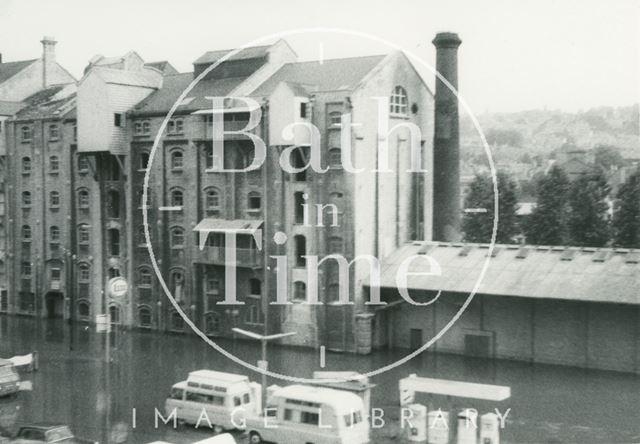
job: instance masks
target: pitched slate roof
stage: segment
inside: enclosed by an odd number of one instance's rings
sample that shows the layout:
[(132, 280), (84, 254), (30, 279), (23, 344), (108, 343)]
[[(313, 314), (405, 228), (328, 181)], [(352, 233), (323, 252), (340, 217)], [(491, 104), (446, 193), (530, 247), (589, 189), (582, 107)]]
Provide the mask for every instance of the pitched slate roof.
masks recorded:
[(321, 64), (319, 61), (297, 62), (286, 64), (251, 94), (253, 96), (268, 96), (280, 82), (288, 82), (305, 85), (308, 89), (318, 91), (330, 91), (351, 90), (376, 66), (387, 56), (383, 55), (368, 56), (325, 60)]
[(161, 80), (160, 74), (152, 70), (133, 71), (105, 68), (94, 68), (91, 72), (96, 74), (107, 83), (134, 86), (154, 88), (160, 86)]
[(0, 115), (11, 116), (15, 114), (26, 105), (24, 102), (4, 101), (0, 101)]
[(43, 118), (67, 116), (68, 112), (75, 111), (74, 103), (75, 104), (76, 91), (75, 84), (63, 86), (54, 86), (41, 90), (24, 100), (24, 108), (16, 114), (15, 120), (27, 120)]
[(2, 83), (21, 71), (39, 59), (31, 59), (33, 60), (18, 61), (12, 62), (0, 63), (0, 83)]
[(171, 75), (178, 74), (178, 71), (167, 61), (158, 61), (156, 62), (149, 62), (144, 64), (145, 67), (149, 67), (154, 68), (158, 70), (164, 74), (162, 75)]
[[(175, 75), (169, 75), (164, 77), (162, 88), (150, 95), (135, 106), (131, 112), (132, 115), (141, 114), (159, 114), (168, 112), (178, 98), (193, 80), (193, 73), (182, 73)], [(211, 101), (204, 98), (207, 96), (225, 96), (246, 79), (246, 77), (235, 77), (231, 78), (208, 80), (203, 80), (197, 83), (191, 91), (187, 94), (186, 98), (192, 98), (192, 100), (187, 100), (185, 104), (177, 108), (177, 112), (190, 112), (211, 107)]]
[[(264, 45), (262, 46), (255, 46), (241, 49), (240, 51), (227, 59), (225, 59), (231, 61), (234, 60), (241, 60), (265, 57), (268, 53), (268, 49), (273, 45)], [(215, 62), (233, 50), (218, 50), (214, 51), (208, 51), (193, 62), (194, 65), (203, 64), (209, 64)]]
[[(548, 247), (508, 245), (496, 245), (485, 275), (478, 289), (478, 294), (484, 294), (542, 299), (552, 299), (633, 304), (640, 305), (640, 250), (600, 248)], [(424, 254), (435, 260), (441, 270), (440, 275), (407, 275), (407, 288), (416, 290), (441, 291), (470, 294), (479, 279), (489, 251), (488, 245), (470, 244), (454, 244), (431, 242), (415, 242), (399, 248), (381, 263), (381, 287), (397, 288), (396, 275), (401, 263), (410, 256)], [(410, 272), (434, 272), (435, 268), (426, 260), (415, 259), (409, 268)]]

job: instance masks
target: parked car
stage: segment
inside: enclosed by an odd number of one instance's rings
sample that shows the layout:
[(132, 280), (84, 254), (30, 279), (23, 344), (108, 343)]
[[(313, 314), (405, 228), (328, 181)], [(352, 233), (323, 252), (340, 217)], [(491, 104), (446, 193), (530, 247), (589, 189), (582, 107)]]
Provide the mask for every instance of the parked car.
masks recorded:
[(81, 439), (74, 436), (70, 428), (66, 425), (54, 423), (39, 423), (20, 427), (14, 439), (10, 441), (13, 444), (30, 444), (53, 443), (76, 444), (93, 444), (93, 441)]

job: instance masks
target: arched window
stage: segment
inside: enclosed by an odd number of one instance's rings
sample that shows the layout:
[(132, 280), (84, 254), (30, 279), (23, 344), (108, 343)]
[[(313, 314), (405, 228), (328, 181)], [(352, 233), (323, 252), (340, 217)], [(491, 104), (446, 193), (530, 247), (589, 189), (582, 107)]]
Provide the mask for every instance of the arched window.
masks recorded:
[(49, 195), (50, 197), (49, 201), (51, 209), (52, 208), (59, 208), (60, 204), (60, 193), (57, 191), (51, 191)]
[(298, 173), (294, 173), (295, 181), (302, 182), (307, 181), (307, 165), (305, 160), (306, 156), (303, 147), (299, 147), (291, 152), (291, 165), (297, 169), (306, 168)]
[(245, 323), (254, 325), (259, 324), (263, 324), (263, 315), (261, 306), (256, 302), (258, 301), (254, 301), (248, 304), (245, 313)]
[(327, 301), (330, 303), (337, 303), (339, 300), (340, 291), (340, 287), (339, 283), (330, 283), (327, 287)]
[(149, 165), (149, 161), (150, 157), (149, 158), (149, 153), (145, 152), (141, 152), (139, 158), (139, 169), (141, 170), (145, 170), (147, 169)]
[(249, 281), (249, 292), (251, 296), (261, 296), (262, 292), (262, 284), (260, 280), (255, 278), (251, 278)]
[(151, 310), (147, 307), (140, 307), (138, 310), (138, 323), (140, 327), (151, 327), (152, 323), (152, 315)]
[(120, 252), (120, 234), (119, 230), (115, 228), (112, 228), (107, 230), (108, 245), (108, 249), (109, 255), (114, 256), (119, 256)]
[(152, 284), (152, 275), (151, 270), (145, 267), (139, 270), (139, 285), (141, 286), (150, 287)]
[(181, 302), (183, 295), (185, 282), (184, 281), (184, 274), (182, 270), (176, 269), (171, 271), (170, 276), (170, 289), (173, 295), (177, 302)]
[(341, 113), (338, 111), (333, 111), (329, 113), (329, 125), (336, 126), (340, 126), (341, 124)]
[(78, 265), (78, 280), (85, 283), (90, 281), (90, 267), (87, 263), (82, 263)]
[(84, 320), (86, 320), (90, 318), (90, 305), (88, 301), (79, 301), (77, 305), (77, 311), (79, 319)]
[(109, 190), (107, 196), (107, 211), (108, 217), (113, 218), (119, 218), (120, 214), (120, 193), (116, 190)]
[(146, 246), (147, 244), (146, 233), (145, 228), (144, 226), (140, 226), (138, 229), (138, 245), (141, 246)]
[(78, 226), (78, 243), (81, 244), (89, 244), (90, 240), (90, 235), (89, 226), (86, 224), (82, 224)]
[(78, 207), (82, 209), (88, 209), (89, 207), (89, 191), (86, 189), (80, 189), (78, 192)]
[(332, 168), (338, 168), (342, 167), (341, 150), (340, 148), (335, 147), (330, 149), (329, 150), (329, 166)]
[(88, 172), (90, 167), (89, 164), (89, 160), (87, 156), (85, 155), (79, 154), (77, 158), (77, 164), (78, 172), (82, 174), (84, 174)]
[(390, 113), (393, 115), (397, 115), (406, 116), (408, 113), (408, 100), (406, 90), (400, 86), (396, 86), (393, 91), (390, 97)]
[(176, 207), (182, 207), (184, 202), (183, 199), (183, 194), (182, 190), (178, 189), (173, 189), (171, 192), (171, 206)]
[(54, 124), (50, 124), (48, 128), (49, 135), (49, 139), (52, 140), (57, 140), (59, 137), (59, 129), (58, 125)]
[(31, 158), (26, 156), (22, 158), (22, 174), (23, 174), (27, 175), (31, 173)]
[(212, 216), (218, 215), (220, 211), (220, 194), (217, 188), (210, 187), (205, 190), (205, 211), (207, 215)]
[(184, 229), (181, 227), (173, 227), (171, 230), (171, 234), (170, 239), (172, 248), (183, 248), (184, 244)]
[(22, 203), (23, 207), (30, 207), (32, 202), (31, 195), (32, 194), (28, 191), (24, 191), (23, 193), (22, 191)]
[(183, 331), (184, 327), (184, 320), (180, 314), (181, 313), (179, 313), (175, 311), (171, 313), (171, 320), (170, 318), (171, 324), (171, 330), (178, 331)]
[(299, 191), (294, 193), (294, 220), (296, 224), (302, 224), (304, 221), (305, 197), (303, 192)]
[(49, 170), (51, 174), (57, 174), (59, 171), (59, 165), (60, 167), (59, 161), (59, 157), (54, 155), (49, 157)]
[(120, 308), (116, 305), (110, 305), (109, 308), (110, 322), (113, 324), (119, 324), (120, 322)]
[(216, 335), (220, 334), (221, 328), (221, 323), (219, 314), (215, 312), (210, 312), (205, 317), (205, 330), (206, 334)]
[(182, 170), (183, 168), (183, 152), (180, 150), (174, 150), (171, 154), (171, 166), (172, 170)]
[(32, 135), (31, 128), (28, 126), (24, 126), (22, 127), (21, 128), (21, 139), (24, 143), (25, 142), (31, 141)]
[(259, 192), (255, 191), (252, 191), (248, 193), (247, 202), (247, 207), (249, 211), (259, 211), (261, 208), (261, 196)]
[(306, 264), (306, 239), (302, 234), (294, 236), (295, 260), (295, 267), (304, 267)]
[(54, 242), (58, 242), (60, 239), (60, 230), (58, 226), (51, 226), (49, 230), (50, 237), (50, 241)]
[(31, 227), (28, 225), (23, 225), (21, 229), (21, 234), (22, 240), (26, 242), (30, 242), (32, 238), (32, 234)]
[(331, 236), (329, 239), (329, 253), (332, 254), (341, 254), (343, 251), (343, 241), (341, 237), (337, 236)]
[(296, 281), (295, 283), (294, 281), (294, 292), (293, 299), (297, 301), (302, 301), (306, 300), (306, 285), (305, 283), (300, 281)]

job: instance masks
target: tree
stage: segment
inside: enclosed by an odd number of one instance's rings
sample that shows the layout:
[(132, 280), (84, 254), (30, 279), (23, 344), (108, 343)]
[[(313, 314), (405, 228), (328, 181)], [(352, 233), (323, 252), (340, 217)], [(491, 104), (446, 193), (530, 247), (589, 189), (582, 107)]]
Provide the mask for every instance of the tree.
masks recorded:
[(620, 188), (617, 195), (617, 200), (613, 220), (614, 245), (629, 248), (640, 248), (640, 169), (633, 173)]
[(546, 175), (539, 178), (536, 185), (536, 200), (537, 204), (531, 215), (527, 218), (523, 225), (523, 229), (528, 243), (539, 245), (566, 245), (569, 241), (569, 232), (568, 228), (569, 208), (568, 200), (570, 187), (569, 179), (563, 169), (557, 166), (553, 166)]
[(605, 171), (609, 171), (613, 166), (618, 167), (624, 165), (625, 162), (623, 157), (621, 154), (619, 149), (613, 146), (605, 145), (599, 145), (594, 148), (594, 161), (595, 165), (599, 166)]
[(605, 246), (610, 238), (610, 222), (608, 214), (608, 207), (607, 198), (610, 188), (602, 172), (581, 177), (572, 183), (569, 195), (570, 210), (569, 215), (569, 227), (571, 243), (576, 246), (597, 247)]
[[(465, 242), (471, 242), (486, 243), (491, 242), (494, 222), (494, 188), (492, 178), (488, 175), (476, 175), (470, 185), (469, 191), (465, 199), (465, 212), (462, 223)], [(505, 173), (499, 171), (497, 179), (499, 203), (498, 210), (498, 225), (496, 236), (496, 243), (513, 243), (513, 237), (517, 234), (516, 212), (517, 204), (517, 190), (515, 182)]]

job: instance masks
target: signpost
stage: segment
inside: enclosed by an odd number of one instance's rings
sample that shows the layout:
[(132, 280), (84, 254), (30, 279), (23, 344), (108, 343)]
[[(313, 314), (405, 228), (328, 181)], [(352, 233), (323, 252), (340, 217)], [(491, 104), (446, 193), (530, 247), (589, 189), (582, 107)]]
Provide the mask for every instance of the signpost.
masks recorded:
[(267, 342), (270, 340), (280, 339), (286, 337), (291, 336), (296, 334), (296, 332), (290, 332), (267, 335), (263, 335), (237, 328), (231, 328), (235, 332), (253, 339), (260, 340), (261, 344), (261, 358), (258, 362), (258, 368), (263, 371), (262, 374), (262, 408), (264, 409), (266, 402), (266, 392), (267, 378), (265, 373), (268, 369), (267, 352)]

